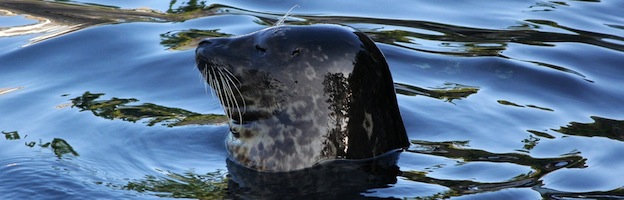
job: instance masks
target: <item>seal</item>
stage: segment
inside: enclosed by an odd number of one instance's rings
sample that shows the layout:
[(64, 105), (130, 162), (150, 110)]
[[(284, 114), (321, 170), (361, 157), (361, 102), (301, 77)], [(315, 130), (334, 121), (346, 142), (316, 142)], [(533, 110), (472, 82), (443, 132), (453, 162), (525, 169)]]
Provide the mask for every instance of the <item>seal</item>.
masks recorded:
[(227, 38), (208, 38), (201, 41), (196, 50), (197, 67), (210, 87), (214, 90), (230, 120), (230, 130), (226, 138), (226, 147), (229, 159), (244, 166), (263, 172), (286, 172), (308, 168), (326, 161), (341, 159), (361, 159), (374, 158), (390, 151), (399, 151), (409, 146), (408, 140), (397, 102), (393, 81), (385, 58), (372, 40), (363, 33), (350, 28), (337, 25), (318, 24), (302, 26), (281, 25), (267, 28), (250, 34)]

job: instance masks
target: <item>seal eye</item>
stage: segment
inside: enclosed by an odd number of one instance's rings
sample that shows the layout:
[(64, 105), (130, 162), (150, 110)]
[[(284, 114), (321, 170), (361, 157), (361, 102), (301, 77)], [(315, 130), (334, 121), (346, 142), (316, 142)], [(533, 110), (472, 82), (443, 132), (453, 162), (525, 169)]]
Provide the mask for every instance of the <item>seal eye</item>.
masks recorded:
[(201, 46), (205, 44), (210, 44), (211, 42), (207, 40), (203, 40), (197, 45), (200, 46)]
[(266, 53), (266, 49), (257, 44), (255, 46), (256, 50), (260, 51), (258, 52)]
[(301, 51), (300, 48), (297, 48), (293, 50), (291, 54), (292, 58), (293, 57), (300, 55)]

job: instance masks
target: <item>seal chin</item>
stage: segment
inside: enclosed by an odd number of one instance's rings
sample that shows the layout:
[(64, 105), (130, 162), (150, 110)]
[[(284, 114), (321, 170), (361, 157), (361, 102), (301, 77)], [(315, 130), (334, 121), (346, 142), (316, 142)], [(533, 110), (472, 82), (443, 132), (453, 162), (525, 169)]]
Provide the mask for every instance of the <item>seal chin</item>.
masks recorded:
[(287, 26), (283, 25), (265, 29), (238, 37), (204, 39), (196, 50), (197, 67), (218, 97), (227, 116), (231, 119), (230, 128), (231, 132), (226, 139), (226, 147), (231, 160), (244, 166), (260, 171), (284, 172), (312, 167), (322, 161), (340, 159), (363, 159), (372, 158), (409, 145), (397, 103), (393, 81), (383, 54), (365, 34), (346, 27), (333, 25)]

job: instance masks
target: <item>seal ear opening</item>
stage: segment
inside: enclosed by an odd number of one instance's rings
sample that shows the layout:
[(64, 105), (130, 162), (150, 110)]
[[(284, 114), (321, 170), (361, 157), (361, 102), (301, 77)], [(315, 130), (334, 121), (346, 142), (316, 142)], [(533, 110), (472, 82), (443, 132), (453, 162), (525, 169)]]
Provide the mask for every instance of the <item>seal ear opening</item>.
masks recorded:
[(212, 43), (211, 41), (207, 39), (203, 39), (203, 40), (199, 42), (198, 46), (206, 45)]
[(300, 48), (296, 48), (292, 51), (291, 56), (294, 57), (299, 56), (301, 52), (301, 49)]

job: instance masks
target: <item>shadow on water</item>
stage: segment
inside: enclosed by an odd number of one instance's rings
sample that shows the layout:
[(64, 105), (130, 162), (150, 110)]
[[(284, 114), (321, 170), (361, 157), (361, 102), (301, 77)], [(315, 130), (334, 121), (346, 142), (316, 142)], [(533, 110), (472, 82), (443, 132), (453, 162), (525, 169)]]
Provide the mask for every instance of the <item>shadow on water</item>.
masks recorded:
[(400, 152), (392, 152), (376, 159), (359, 161), (340, 160), (325, 162), (314, 167), (298, 171), (285, 173), (264, 173), (253, 170), (226, 160), (228, 171), (227, 175), (220, 171), (213, 172), (203, 175), (199, 175), (192, 172), (187, 172), (183, 174), (167, 173), (166, 177), (160, 178), (149, 176), (142, 180), (132, 181), (121, 188), (148, 193), (163, 197), (210, 199), (336, 199), (357, 199), (364, 198), (369, 189), (380, 188), (385, 188), (397, 182), (397, 175), (401, 173), (396, 165), (397, 160)]

